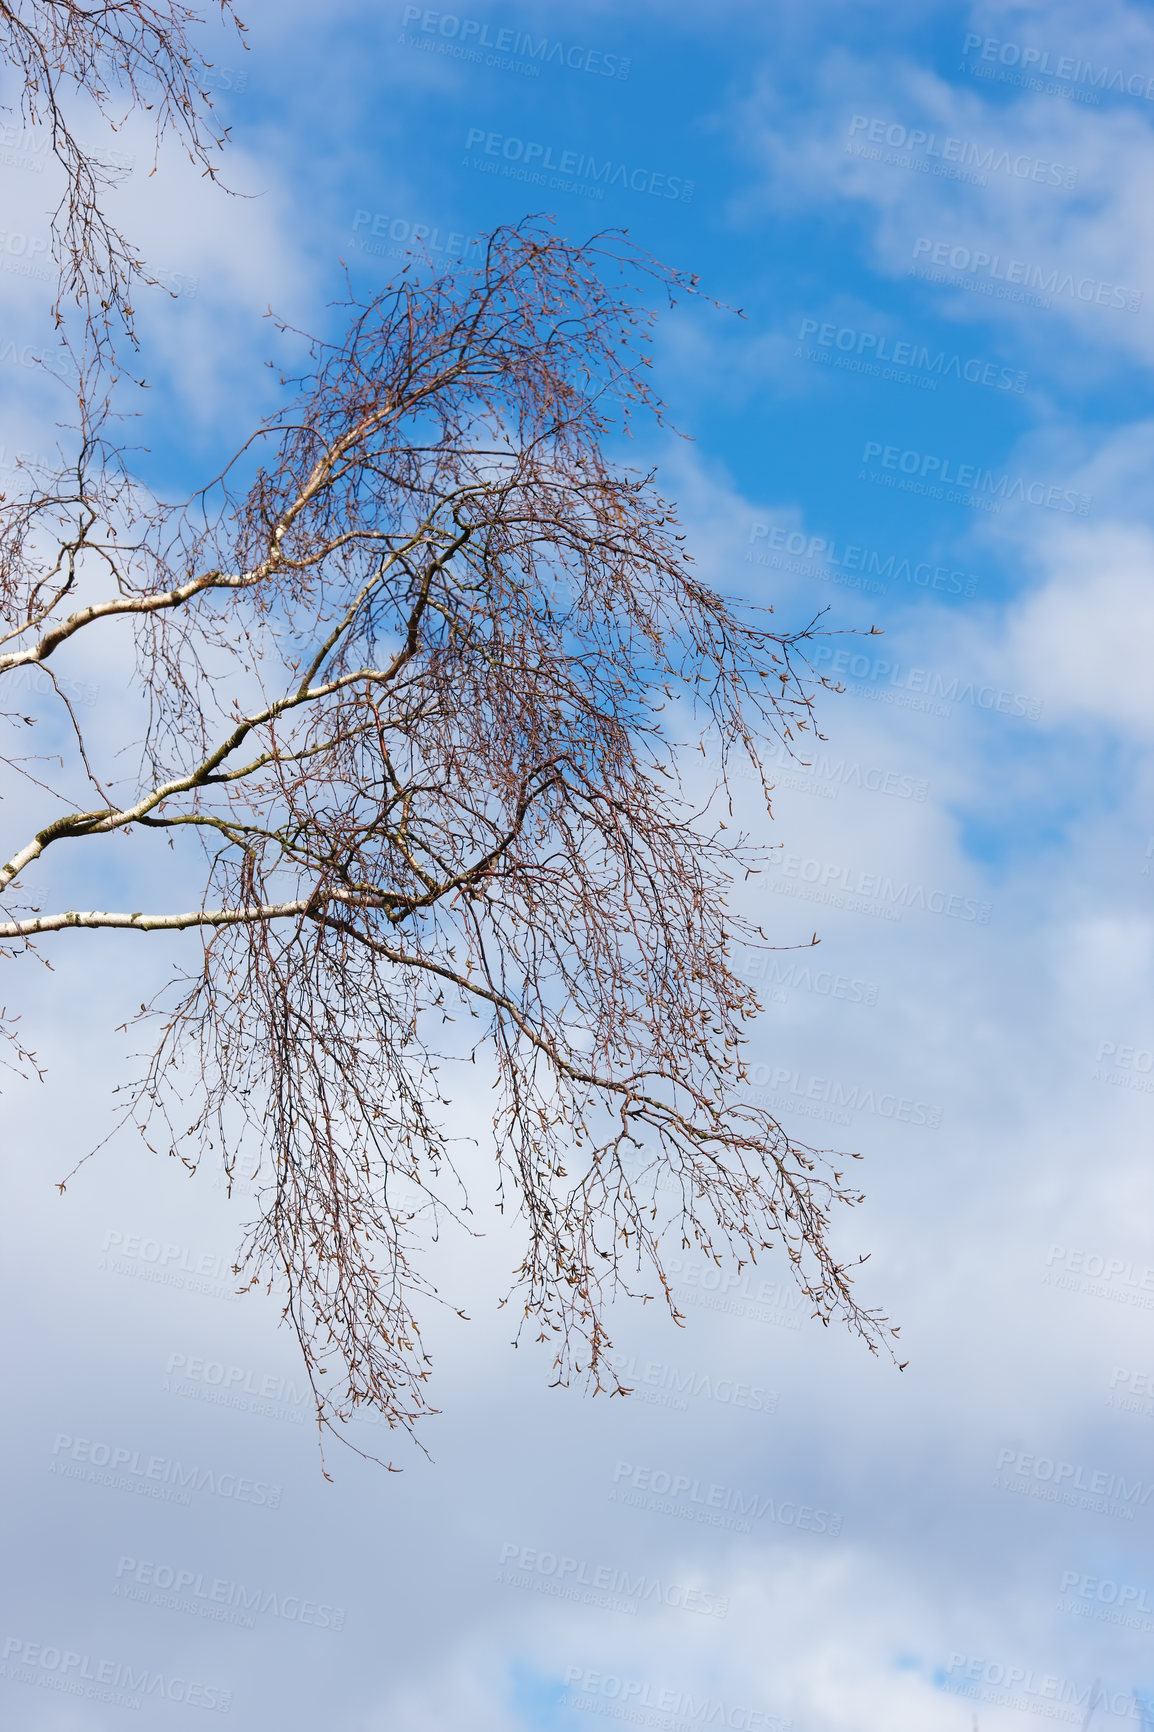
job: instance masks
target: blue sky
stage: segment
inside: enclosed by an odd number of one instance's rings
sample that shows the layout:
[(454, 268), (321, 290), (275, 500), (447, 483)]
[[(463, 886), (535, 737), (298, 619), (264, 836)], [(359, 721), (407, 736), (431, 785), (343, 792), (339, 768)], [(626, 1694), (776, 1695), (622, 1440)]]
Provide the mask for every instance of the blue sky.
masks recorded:
[[(904, 1374), (809, 1321), (773, 1260), (749, 1276), (688, 1263), (679, 1276), (686, 1326), (622, 1309), (616, 1341), (641, 1369), (629, 1403), (547, 1388), (547, 1364), (530, 1345), (513, 1353), (496, 1300), (518, 1255), (515, 1228), (486, 1215), (484, 1240), (443, 1244), (438, 1275), (473, 1321), (430, 1318), (440, 1416), (400, 1477), (339, 1457), (327, 1483), (290, 1383), (297, 1365), (271, 1300), (229, 1301), (213, 1271), (235, 1244), (245, 1207), (126, 1139), (112, 1143), (60, 1200), (52, 1183), (108, 1120), (109, 1087), (131, 1071), (131, 1041), (114, 1028), (165, 975), (175, 949), (79, 935), (18, 986), (50, 1082), (7, 1094), (9, 1390), (7, 1525), (21, 1560), (3, 1620), (5, 1716), (22, 1731), (185, 1725), (195, 1709), (158, 1692), (143, 1711), (68, 1691), (56, 1651), (205, 1684), (250, 1731), (583, 1732), (615, 1718), (646, 1726), (1008, 1732), (1047, 1720), (1098, 1728), (1144, 1723), (1154, 1617), (1154, 1186), (1151, 1181), (1154, 630), (1154, 10), (1132, 5), (752, 4), (423, 8), (289, 3), (248, 12), (250, 52), (215, 49), (230, 198), (166, 150), (155, 178), (135, 121), (116, 147), (136, 156), (117, 208), (180, 296), (144, 298), (138, 473), (167, 492), (195, 488), (277, 401), (277, 366), (300, 353), (265, 315), (323, 335), (338, 328), (344, 266), (362, 296), (383, 287), (418, 237), (438, 261), (493, 225), (544, 210), (573, 238), (618, 225), (734, 312), (682, 300), (657, 324), (654, 379), (688, 440), (646, 432), (628, 456), (656, 464), (705, 576), (795, 625), (825, 608), (829, 638), (820, 751), (780, 773), (772, 827), (747, 796), (746, 822), (779, 853), (743, 901), (783, 946), (821, 936), (817, 964), (768, 978), (752, 1055), (784, 1123), (816, 1142), (861, 1150), (867, 1203), (840, 1230), (847, 1251), (869, 1251), (861, 1286), (902, 1323)], [(1, 270), (5, 449), (46, 449), (59, 405), (21, 349), (51, 342), (50, 285)], [(202, 1488), (186, 1506), (84, 1477), (106, 1447), (280, 1487), (276, 1508)], [(111, 636), (93, 665), (69, 662), (111, 754), (132, 713), (124, 648)], [(23, 158), (6, 167), (6, 237), (43, 235), (44, 183)], [(127, 859), (104, 869), (107, 895), (157, 891)], [(247, 1624), (204, 1612), (237, 1599), (262, 1605)]]

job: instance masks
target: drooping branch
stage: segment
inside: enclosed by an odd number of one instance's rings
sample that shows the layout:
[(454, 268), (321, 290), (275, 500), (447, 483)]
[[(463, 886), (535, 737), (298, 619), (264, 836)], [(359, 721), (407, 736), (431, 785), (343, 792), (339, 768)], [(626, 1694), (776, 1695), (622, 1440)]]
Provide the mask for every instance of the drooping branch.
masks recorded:
[[(86, 6), (75, 0), (0, 0), (0, 57), (20, 82), (20, 108), (27, 125), (47, 128), (53, 153), (64, 174), (64, 190), (52, 220), (53, 253), (61, 275), (55, 314), (63, 322), (65, 300), (78, 305), (93, 356), (110, 360), (118, 328), (135, 342), (132, 296), (135, 283), (155, 284), (147, 266), (107, 214), (105, 198), (120, 176), (114, 162), (82, 143), (79, 110), (86, 103), (114, 127), (132, 113), (148, 113), (157, 145), (172, 133), (211, 179), (218, 175), (217, 155), (228, 134), (215, 117), (211, 95), (198, 83), (193, 36), (202, 16), (177, 0), (101, 0)], [(222, 23), (244, 33), (230, 0), (218, 0)]]
[[(615, 234), (577, 248), (533, 222), (495, 233), (473, 281), (402, 281), (352, 316), (345, 339), (314, 345), (314, 369), (212, 485), (179, 507), (146, 498), (97, 420), (86, 424), (80, 463), (0, 509), (0, 623), (9, 634), (0, 683), (103, 635), (131, 636), (144, 712), (141, 758), (126, 795), (76, 723), (78, 758), (104, 803), (89, 810), (60, 784), (56, 809), (0, 872), (0, 941), (14, 951), (71, 928), (202, 932), (201, 962), (156, 1001), (160, 1040), (129, 1098), (128, 1115), (192, 1165), (211, 1144), (231, 1171), (247, 1149), (264, 1188), (240, 1264), (252, 1278), (277, 1279), (327, 1421), (370, 1402), (403, 1428), (428, 1409), (415, 1301), (437, 1298), (424, 1267), (434, 1223), (469, 1219), (446, 1133), (453, 1074), (472, 1098), (480, 1063), (491, 1086), (497, 1197), (520, 1212), (527, 1244), (512, 1278), (523, 1316), (553, 1347), (556, 1376), (606, 1376), (605, 1306), (615, 1291), (670, 1293), (664, 1262), (671, 1244), (716, 1258), (785, 1255), (820, 1318), (839, 1316), (876, 1347), (882, 1319), (859, 1304), (830, 1242), (831, 1210), (859, 1199), (836, 1163), (802, 1145), (750, 1098), (745, 1054), (758, 999), (728, 965), (734, 944), (759, 932), (730, 908), (734, 881), (758, 870), (764, 854), (713, 814), (734, 752), (749, 760), (770, 803), (762, 740), (806, 737), (820, 686), (806, 659), (816, 620), (788, 630), (701, 582), (653, 470), (619, 463), (614, 443), (631, 417), (662, 414), (645, 375), (646, 291), (696, 292)], [(205, 848), (201, 906), (169, 909), (146, 874), (135, 913), (16, 905), (54, 858), (145, 831)], [(707, 741), (721, 776), (700, 787), (688, 748)]]

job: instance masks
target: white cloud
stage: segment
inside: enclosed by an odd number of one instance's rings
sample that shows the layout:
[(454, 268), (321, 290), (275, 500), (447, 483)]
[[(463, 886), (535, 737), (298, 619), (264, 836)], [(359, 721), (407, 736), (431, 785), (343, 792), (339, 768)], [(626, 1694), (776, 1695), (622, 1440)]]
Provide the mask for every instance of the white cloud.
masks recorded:
[(1044, 696), (1049, 716), (1056, 721), (1088, 717), (1147, 734), (1154, 718), (1154, 533), (1133, 528), (1109, 527), (1094, 531), (1080, 526), (1049, 538), (1043, 554), (1048, 580), (1012, 610), (1007, 624), (1008, 654), (1026, 686)]
[[(875, 268), (896, 280), (921, 270), (938, 270), (940, 279), (925, 288), (958, 322), (997, 319), (1055, 364), (1085, 375), (1095, 354), (1118, 352), (1154, 359), (1154, 241), (1144, 220), (1154, 182), (1154, 115), (1130, 104), (1089, 111), (1041, 96), (1022, 95), (1010, 106), (992, 103), (976, 80), (974, 89), (948, 82), (907, 56), (888, 50), (871, 58), (834, 46), (821, 56), (805, 106), (781, 94), (774, 66), (765, 67), (732, 119), (736, 139), (761, 170), (761, 185), (734, 199), (734, 212), (743, 225), (755, 222), (758, 209), (794, 212), (817, 203), (860, 211)], [(1012, 285), (1023, 283), (1041, 293), (1050, 283), (1053, 303), (1048, 311), (1014, 298)], [(1063, 353), (1057, 333), (1068, 327), (1076, 330), (1086, 354)], [(1143, 297), (1137, 315), (1125, 309), (1139, 291)]]
[[(1025, 508), (958, 536), (940, 555), (951, 570), (985, 548), (1014, 576), (1010, 599), (941, 605), (931, 592), (893, 586), (870, 655), (1044, 698), (1040, 725), (958, 701), (946, 717), (852, 692), (820, 701), (831, 756), (926, 783), (924, 801), (830, 779), (833, 797), (781, 782), (770, 839), (794, 854), (992, 902), (988, 927), (913, 908), (885, 924), (857, 906), (787, 897), (752, 879), (741, 895), (782, 944), (821, 930), (820, 966), (877, 990), (869, 1003), (793, 985), (768, 1002), (751, 1057), (797, 1075), (800, 1101), (812, 1076), (943, 1105), (933, 1133), (855, 1107), (850, 1125), (782, 1115), (814, 1141), (863, 1150), (866, 1203), (836, 1228), (847, 1254), (871, 1249), (861, 1289), (903, 1322), (912, 1364), (903, 1376), (836, 1332), (686, 1303), (683, 1331), (653, 1306), (614, 1312), (616, 1344), (639, 1360), (754, 1381), (781, 1394), (772, 1416), (693, 1396), (681, 1407), (548, 1390), (548, 1348), (509, 1349), (516, 1319), (495, 1307), (516, 1261), (521, 1225), (489, 1215), (493, 1177), (486, 1153), (465, 1153), (482, 1241), (444, 1235), (434, 1273), (473, 1322), (430, 1313), (438, 1419), (426, 1431), (434, 1468), (388, 1437), (381, 1453), (410, 1467), (401, 1481), (332, 1451), (325, 1483), (307, 1426), (172, 1395), (162, 1387), (173, 1352), (292, 1375), (298, 1364), (274, 1294), (237, 1302), (150, 1276), (192, 1252), (227, 1259), (250, 1207), (124, 1138), (89, 1165), (62, 1200), (52, 1182), (107, 1127), (110, 1085), (132, 1072), (130, 1039), (100, 1021), (128, 1014), (196, 943), (69, 933), (50, 950), (56, 973), (3, 964), (51, 1078), (5, 1098), (9, 1219), (17, 1224), (4, 1297), (16, 1330), (10, 1512), (27, 1559), (9, 1626), (30, 1638), (232, 1682), (235, 1719), (284, 1732), (324, 1725), (502, 1732), (566, 1722), (554, 1699), (573, 1667), (790, 1717), (802, 1732), (969, 1730), (973, 1704), (934, 1685), (955, 1654), (1089, 1680), (1122, 1673), (1138, 1651), (1100, 1643), (1106, 1626), (1053, 1611), (1063, 1570), (1147, 1580), (1147, 1525), (997, 1491), (989, 1482), (1002, 1446), (1145, 1474), (1150, 1419), (1104, 1407), (1112, 1365), (1148, 1366), (1150, 1187), (1148, 1096), (1093, 1078), (1101, 1041), (1146, 1043), (1151, 925), (1136, 855), (1119, 890), (1117, 842), (1150, 829), (1141, 789), (1119, 779), (1102, 810), (1087, 768), (1100, 735), (1132, 752), (1151, 722), (1154, 429), (1140, 422), (1104, 435), (1090, 416), (1045, 421), (1005, 465), (1069, 479), (1096, 501), (1088, 520)], [(934, 222), (967, 241), (1058, 260), (1066, 247), (1099, 273), (1154, 270), (1143, 197), (1153, 163), (1144, 108), (1088, 114), (1042, 97), (997, 115), (982, 88), (950, 90), (891, 40), (884, 53), (826, 53), (818, 102), (780, 102), (770, 81), (749, 109), (774, 208), (864, 211), (875, 261), (900, 280), (912, 236)], [(340, 129), (344, 50), (294, 1), (275, 62), (286, 74), (283, 116), (252, 123), (232, 174), (263, 197), (233, 202), (177, 165), (125, 189), (126, 222), (158, 265), (199, 277), (196, 300), (150, 303), (142, 314), (157, 374), (199, 429), (245, 432), (263, 404), (264, 303), (309, 317), (322, 298), (326, 168), (308, 138), (277, 154), (315, 82)], [(657, 448), (703, 577), (774, 603), (782, 627), (831, 599), (834, 625), (869, 623), (876, 603), (809, 572), (746, 563), (756, 521), (819, 539), (827, 528), (774, 477), (744, 488), (722, 439)], [(985, 192), (843, 157), (850, 116), (876, 103), (876, 112), (1086, 165), (1087, 192), (993, 183)], [(277, 1516), (210, 1498), (187, 1510), (47, 1472), (59, 1431), (256, 1472), (286, 1487)], [(513, 1539), (728, 1591), (729, 1618), (617, 1614), (496, 1583), (501, 1547)], [(124, 1554), (347, 1606), (345, 1633), (262, 1620), (252, 1632), (110, 1592)], [(761, 1521), (751, 1537), (608, 1500), (621, 1459), (844, 1511), (837, 1538)], [(787, 356), (758, 328), (700, 343), (684, 324), (659, 349), (660, 370), (744, 411)], [(959, 320), (996, 309), (1042, 357), (1093, 373), (1103, 345), (1148, 353), (1149, 321), (1111, 312), (1038, 316), (961, 293), (950, 304)], [(1135, 1282), (1045, 1284), (1053, 1244), (1135, 1263)], [(1070, 10), (989, 9), (987, 26), (1085, 42), (1094, 20)], [(384, 70), (396, 135), (438, 84), (416, 54)], [(108, 645), (89, 675), (106, 692), (104, 744), (129, 728), (127, 663)], [(1037, 857), (997, 850), (1049, 817), (1056, 769), (1076, 808), (1067, 833)], [(784, 8), (785, 39), (847, 33), (862, 7)], [(108, 898), (148, 888), (130, 843), (109, 837)], [(456, 1125), (483, 1135), (488, 1100), (446, 1067)], [(100, 1266), (108, 1231), (156, 1244), (125, 1271)], [(1145, 52), (1134, 13), (1106, 10), (1110, 54)], [(44, 314), (44, 293), (2, 278), (12, 318)], [(438, 189), (398, 144), (388, 186)], [(12, 1683), (29, 1725), (53, 1724), (48, 1693)], [(1004, 797), (1016, 804), (989, 851), (969, 837)], [(667, 49), (668, 12), (646, 11), (653, 65)], [(850, 323), (858, 306), (830, 270), (818, 281)], [(1017, 1724), (1015, 1710), (990, 1702), (982, 1726)], [(754, 1279), (780, 1280), (782, 1259), (768, 1253)], [(78, 1701), (69, 1725), (101, 1718)], [(716, 18), (689, 20), (712, 42)], [(25, 802), (2, 807), (18, 831)]]

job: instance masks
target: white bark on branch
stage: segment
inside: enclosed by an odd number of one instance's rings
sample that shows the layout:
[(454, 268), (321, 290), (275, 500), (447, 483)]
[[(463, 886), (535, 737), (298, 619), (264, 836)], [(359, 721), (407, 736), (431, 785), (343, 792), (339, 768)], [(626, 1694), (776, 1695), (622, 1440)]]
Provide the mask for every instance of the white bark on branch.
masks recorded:
[(70, 928), (110, 928), (149, 931), (163, 930), (172, 931), (198, 927), (237, 925), (302, 915), (315, 906), (311, 898), (281, 904), (256, 906), (250, 909), (241, 908), (191, 911), (168, 915), (103, 911), (69, 911), (56, 914), (0, 923), (0, 939), (18, 939)]

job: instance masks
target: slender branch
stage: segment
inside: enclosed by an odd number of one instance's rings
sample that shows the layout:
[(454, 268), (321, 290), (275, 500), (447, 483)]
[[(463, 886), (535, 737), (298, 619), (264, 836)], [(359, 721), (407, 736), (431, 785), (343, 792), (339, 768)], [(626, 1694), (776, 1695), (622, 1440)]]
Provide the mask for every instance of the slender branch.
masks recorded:
[[(8, 901), (0, 935), (6, 954), (66, 930), (200, 931), (195, 965), (153, 1002), (162, 1032), (126, 1110), (148, 1139), (190, 1161), (220, 1149), (229, 1173), (244, 1149), (270, 1181), (237, 1265), (263, 1284), (277, 1279), (326, 1424), (370, 1402), (405, 1429), (429, 1408), (414, 1302), (433, 1296), (423, 1260), (424, 1209), (398, 1201), (398, 1186), (427, 1199), (435, 1221), (451, 1184), (448, 1061), (489, 1055), (495, 1172), (527, 1235), (513, 1288), (554, 1356), (555, 1377), (607, 1375), (606, 1305), (616, 1292), (660, 1291), (678, 1316), (661, 1257), (669, 1242), (744, 1261), (777, 1246), (823, 1321), (839, 1315), (875, 1348), (882, 1320), (858, 1304), (832, 1242), (832, 1209), (861, 1201), (834, 1163), (792, 1137), (748, 1092), (747, 1025), (760, 1007), (731, 962), (735, 944), (765, 934), (728, 907), (736, 881), (761, 867), (765, 852), (710, 816), (739, 748), (770, 797), (761, 739), (768, 731), (790, 748), (813, 727), (818, 679), (805, 661), (818, 622), (788, 631), (701, 581), (652, 470), (620, 468), (608, 455), (609, 415), (660, 407), (646, 384), (641, 283), (694, 292), (616, 234), (576, 247), (530, 221), (492, 235), (476, 278), (404, 279), (368, 305), (354, 305), (346, 337), (313, 345), (311, 371), (209, 484), (181, 507), (147, 499), (100, 411), (81, 405), (81, 458), (24, 498), (0, 502), (0, 623), (25, 647), (0, 654), (0, 674), (41, 661), (113, 615), (134, 647), (144, 711), (140, 768), (127, 784), (104, 775), (101, 754), (122, 744), (69, 703), (63, 767), (117, 793), (89, 811), (54, 790), (44, 824), (0, 872), (2, 892), (63, 840), (160, 829), (182, 850), (196, 835), (207, 864), (190, 906), (123, 911)], [(428, 1038), (458, 997), (481, 1037), (444, 1055)], [(698, 796), (679, 743), (686, 734), (721, 763), (717, 782)], [(627, 1158), (645, 1131), (658, 1148), (639, 1174)], [(464, 1185), (445, 1217), (469, 1219)]]
[(53, 915), (0, 923), (0, 939), (30, 938), (39, 934), (74, 929), (111, 929), (144, 931), (178, 931), (198, 927), (218, 927), (259, 923), (302, 915), (310, 909), (310, 898), (304, 898), (291, 902), (257, 906), (253, 908), (205, 909), (165, 915), (95, 911), (69, 911)]

